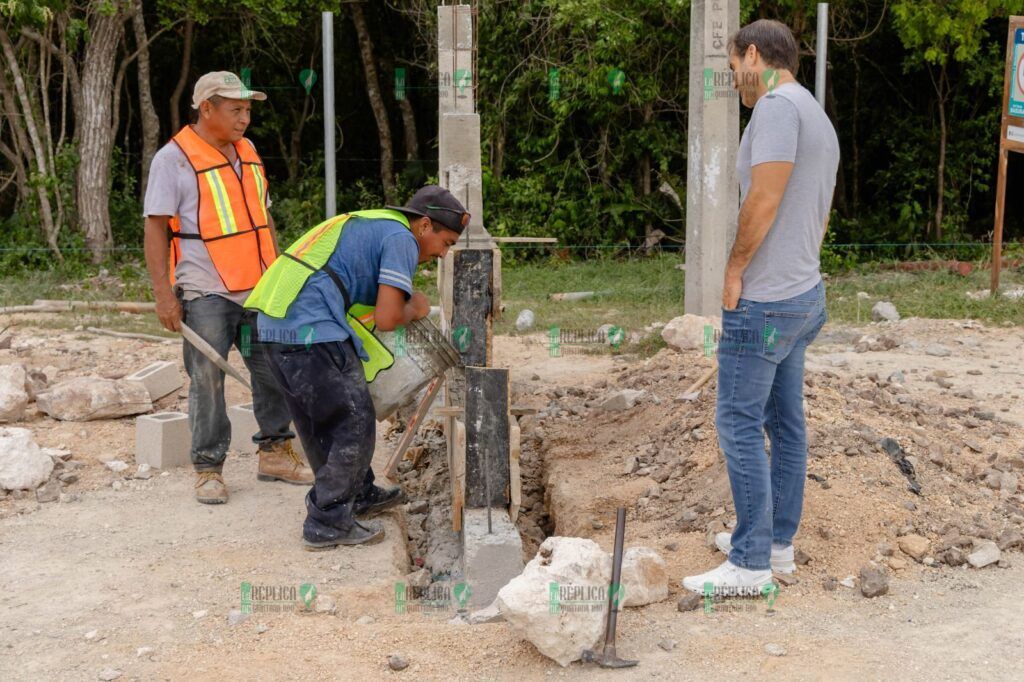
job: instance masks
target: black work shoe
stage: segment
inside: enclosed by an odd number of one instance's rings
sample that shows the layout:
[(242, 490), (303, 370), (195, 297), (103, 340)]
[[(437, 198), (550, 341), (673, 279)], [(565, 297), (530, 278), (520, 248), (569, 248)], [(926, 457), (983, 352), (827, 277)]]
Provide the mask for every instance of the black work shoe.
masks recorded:
[(317, 524), (315, 529), (308, 523), (304, 525), (303, 532), (304, 545), (307, 551), (318, 551), (341, 545), (375, 544), (383, 539), (385, 534), (383, 528), (375, 524), (364, 524), (356, 520), (348, 530)]
[(356, 499), (352, 512), (357, 516), (367, 518), (404, 503), (407, 498), (402, 489), (398, 486), (385, 489), (374, 485), (369, 496)]

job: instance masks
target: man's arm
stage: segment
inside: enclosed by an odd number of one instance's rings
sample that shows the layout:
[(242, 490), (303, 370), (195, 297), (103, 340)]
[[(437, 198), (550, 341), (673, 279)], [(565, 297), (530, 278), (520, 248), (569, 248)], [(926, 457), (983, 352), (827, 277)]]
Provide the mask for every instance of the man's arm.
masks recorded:
[(752, 168), (750, 189), (739, 213), (737, 235), (726, 268), (725, 285), (723, 289), (723, 308), (734, 309), (741, 294), (742, 275), (765, 238), (775, 219), (793, 168), (794, 163), (778, 161), (758, 164)]
[(182, 313), (180, 304), (174, 294), (170, 284), (169, 261), (168, 226), (170, 216), (147, 216), (145, 220), (144, 237), (144, 252), (156, 303), (156, 312), (163, 326), (170, 331), (180, 331)]
[(385, 331), (391, 331), (398, 327), (427, 316), (430, 310), (429, 300), (420, 292), (414, 292), (407, 302), (405, 298), (407, 294), (399, 288), (384, 284), (379, 284), (374, 317), (376, 328)]

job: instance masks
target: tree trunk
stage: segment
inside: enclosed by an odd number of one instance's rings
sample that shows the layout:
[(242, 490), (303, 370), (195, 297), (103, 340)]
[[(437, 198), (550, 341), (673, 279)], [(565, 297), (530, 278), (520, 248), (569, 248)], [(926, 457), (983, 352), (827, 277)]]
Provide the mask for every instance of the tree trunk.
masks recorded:
[(120, 39), (123, 34), (125, 17), (121, 12), (109, 14), (97, 9), (93, 13), (90, 29), (91, 38), (87, 43), (81, 67), (82, 104), (76, 123), (76, 136), (78, 141), (79, 163), (77, 168), (78, 210), (81, 226), (94, 263), (101, 263), (105, 251), (113, 246), (109, 211), (110, 165), (114, 136), (112, 112), (114, 64)]
[(143, 14), (141, 0), (136, 0), (134, 13), (132, 19), (136, 45), (139, 51), (137, 67), (142, 143), (141, 198), (145, 197), (148, 181), (149, 168), (159, 145), (160, 133), (160, 124), (153, 101), (151, 89), (148, 39)]
[(419, 159), (419, 150), (417, 130), (413, 108), (407, 96), (399, 101), (403, 124), (404, 134), (405, 157), (407, 161), (412, 162)]
[(946, 104), (947, 92), (946, 68), (943, 64), (936, 87), (938, 98), (938, 109), (940, 129), (939, 157), (937, 167), (936, 191), (935, 228), (936, 239), (942, 240), (942, 225), (944, 205), (944, 175), (947, 141)]
[(56, 241), (56, 227), (53, 219), (52, 210), (45, 180), (51, 175), (47, 163), (48, 157), (38, 130), (35, 111), (11, 41), (5, 29), (0, 25), (0, 45), (11, 75), (30, 143), (24, 151), (31, 152), (29, 158), (34, 158), (39, 177), (36, 183), (36, 192), (39, 203), (40, 216), (45, 238), (58, 260), (62, 260)]
[(352, 3), (350, 7), (358, 38), (368, 94), (378, 130), (381, 150), (380, 171), (385, 198), (388, 203), (395, 203), (397, 199), (393, 167), (393, 145), (388, 115), (381, 93), (377, 69), (373, 49), (373, 44), (361, 5)]
[(192, 46), (194, 34), (194, 22), (190, 17), (185, 24), (182, 47), (182, 55), (179, 73), (179, 78), (170, 98), (170, 109), (171, 133), (175, 134), (181, 129), (180, 100), (187, 84), (189, 75)]

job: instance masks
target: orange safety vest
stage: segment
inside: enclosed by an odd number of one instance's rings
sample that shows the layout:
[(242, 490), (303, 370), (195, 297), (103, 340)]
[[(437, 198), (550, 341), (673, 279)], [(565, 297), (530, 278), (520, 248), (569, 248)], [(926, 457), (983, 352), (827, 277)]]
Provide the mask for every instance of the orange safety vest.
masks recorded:
[(277, 256), (268, 227), (269, 219), (266, 205), (268, 184), (261, 159), (247, 139), (233, 143), (243, 168), (241, 180), (226, 156), (199, 136), (190, 126), (186, 125), (171, 139), (184, 153), (196, 174), (198, 193), (197, 223), (200, 234), (182, 233), (179, 215), (170, 219), (170, 268), (172, 285), (176, 265), (181, 258), (180, 239), (201, 239), (207, 249), (214, 266), (229, 293), (251, 290)]

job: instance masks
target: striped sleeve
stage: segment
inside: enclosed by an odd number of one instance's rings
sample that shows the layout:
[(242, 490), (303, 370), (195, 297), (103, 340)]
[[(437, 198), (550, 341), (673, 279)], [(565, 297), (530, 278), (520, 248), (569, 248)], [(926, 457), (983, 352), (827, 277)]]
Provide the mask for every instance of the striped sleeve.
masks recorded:
[(413, 289), (413, 278), (418, 262), (418, 246), (414, 237), (407, 232), (390, 235), (383, 240), (378, 280), (378, 284), (385, 284), (399, 289), (406, 293), (406, 298), (412, 297)]

